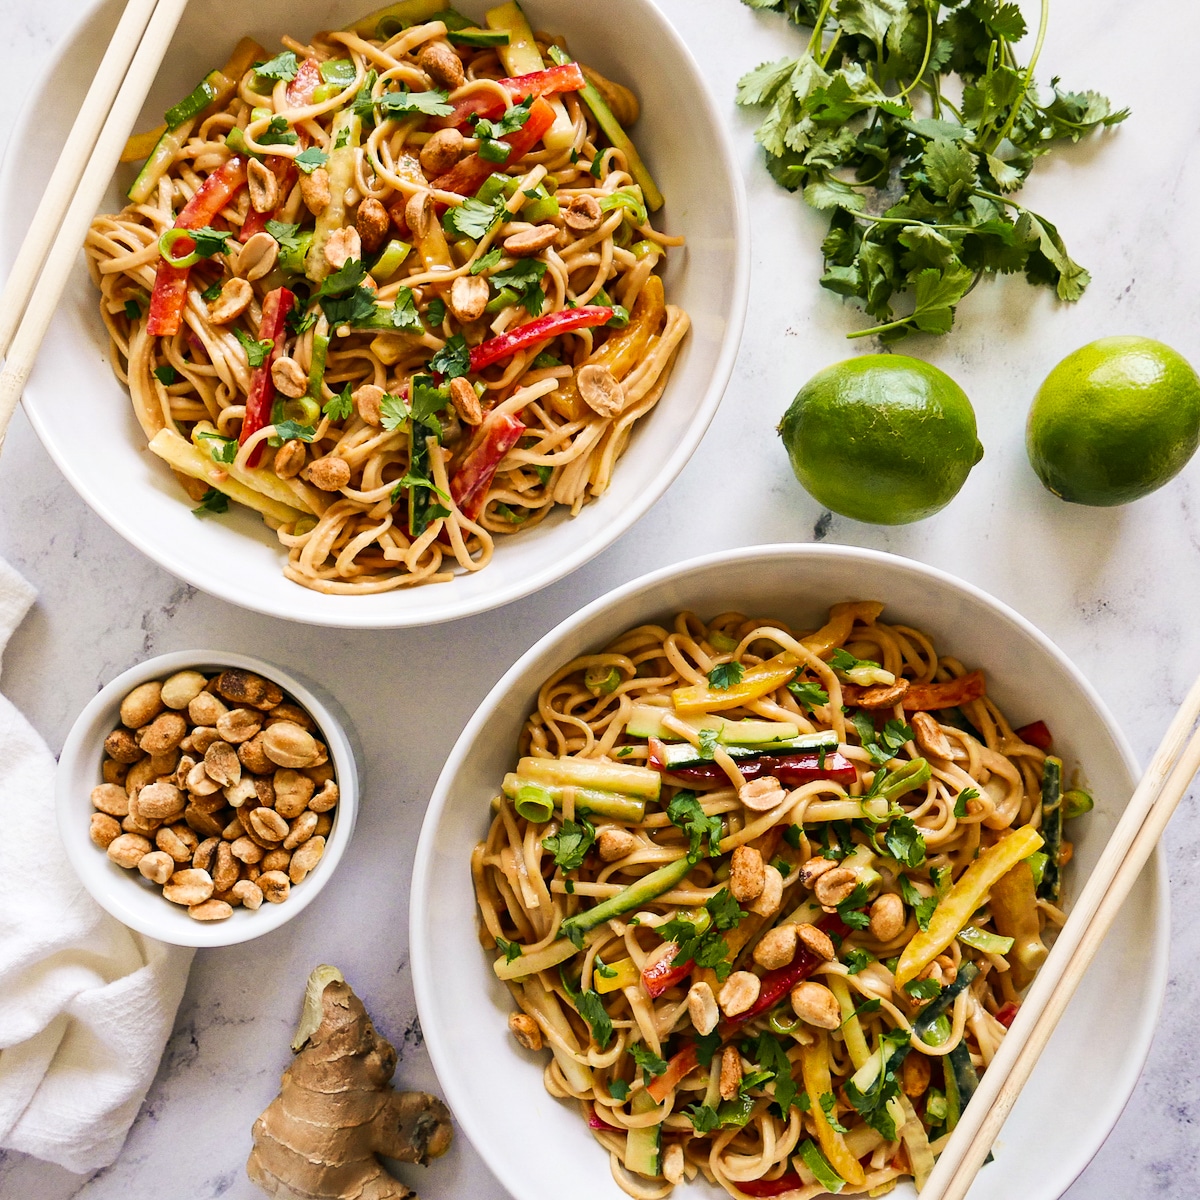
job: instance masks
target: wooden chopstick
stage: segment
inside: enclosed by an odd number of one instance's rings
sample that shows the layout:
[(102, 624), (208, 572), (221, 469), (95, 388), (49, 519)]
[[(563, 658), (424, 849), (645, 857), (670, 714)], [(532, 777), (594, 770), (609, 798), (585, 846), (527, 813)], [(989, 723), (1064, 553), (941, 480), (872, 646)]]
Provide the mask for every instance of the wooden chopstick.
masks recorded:
[(1081, 893), (1010, 1029), (920, 1193), (922, 1200), (963, 1200), (1020, 1092), (1078, 986), (1200, 766), (1200, 729), (1187, 739), (1200, 715), (1200, 683), (1198, 679), (1174, 718)]
[(0, 377), (0, 449), (12, 416), (70, 276), (91, 221), (100, 206), (129, 133), (140, 112), (183, 13), (188, 0), (129, 0), (20, 250), (0, 301), (0, 351), (6, 359)]

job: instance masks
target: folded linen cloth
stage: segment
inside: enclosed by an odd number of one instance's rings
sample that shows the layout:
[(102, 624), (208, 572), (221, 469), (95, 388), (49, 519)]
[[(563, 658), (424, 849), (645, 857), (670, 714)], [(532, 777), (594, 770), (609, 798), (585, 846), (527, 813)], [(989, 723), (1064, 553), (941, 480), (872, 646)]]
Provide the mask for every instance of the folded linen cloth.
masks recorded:
[[(71, 869), (57, 831), (54, 795), (55, 759), (38, 735), (7, 699), (0, 695), (0, 808), (4, 821), (0, 845), (0, 1147), (22, 1151), (83, 1174), (114, 1162), (156, 1071), (183, 992), (193, 951), (155, 942), (125, 927), (94, 903)], [(0, 560), (0, 653), (34, 599), (33, 589), (6, 563)]]

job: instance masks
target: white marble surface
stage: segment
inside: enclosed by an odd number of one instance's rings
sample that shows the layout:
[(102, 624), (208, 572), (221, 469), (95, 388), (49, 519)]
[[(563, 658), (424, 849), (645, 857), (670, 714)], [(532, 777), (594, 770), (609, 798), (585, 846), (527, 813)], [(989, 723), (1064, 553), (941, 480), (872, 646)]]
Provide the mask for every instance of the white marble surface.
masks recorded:
[[(259, 654), (322, 678), (349, 710), (365, 746), (368, 784), (358, 832), (338, 875), (317, 903), (287, 927), (250, 945), (198, 954), (172, 1042), (124, 1152), (114, 1167), (86, 1179), (16, 1155), (0, 1156), (0, 1196), (14, 1200), (115, 1200), (169, 1192), (196, 1200), (256, 1197), (243, 1172), (251, 1121), (275, 1093), (304, 976), (317, 961), (338, 961), (403, 1055), (398, 1077), (405, 1085), (437, 1088), (421, 1040), (407, 974), (406, 887), (421, 810), (445, 753), (486, 689), (537, 636), (603, 590), (652, 568), (713, 549), (756, 542), (822, 538), (896, 551), (956, 572), (1012, 604), (1052, 636), (1096, 684), (1144, 758), (1200, 665), (1200, 639), (1189, 633), (1200, 586), (1200, 460), (1160, 493), (1124, 510), (1065, 507), (1042, 490), (1024, 460), (1022, 419), (1037, 382), (1063, 354), (1093, 337), (1126, 331), (1156, 335), (1200, 362), (1194, 283), (1200, 263), (1193, 212), (1199, 174), (1200, 73), (1181, 67), (1200, 43), (1200, 7), (1173, 0), (1057, 0), (1042, 66), (1075, 86), (1105, 90), (1135, 114), (1118, 132), (1043, 162), (1025, 197), (1052, 218), (1095, 280), (1082, 302), (1068, 310), (1015, 280), (987, 284), (971, 296), (951, 337), (909, 343), (958, 378), (975, 402), (987, 455), (951, 508), (921, 525), (887, 531), (829, 517), (794, 484), (773, 428), (793, 392), (815, 369), (866, 347), (841, 340), (858, 320), (817, 287), (819, 222), (766, 178), (749, 138), (754, 122), (731, 104), (734, 80), (744, 69), (787, 52), (794, 40), (778, 19), (756, 16), (732, 0), (660, 0), (706, 68), (737, 136), (754, 212), (754, 284), (747, 335), (724, 405), (695, 459), (656, 509), (602, 558), (543, 594), (479, 619), (422, 632), (358, 633), (307, 629), (240, 612), (176, 582), (119, 539), (77, 500), (18, 413), (0, 471), (0, 552), (38, 586), (40, 600), (5, 656), (3, 687), (56, 749), (86, 698), (118, 671), (148, 654), (207, 643)], [(1117, 1129), (1070, 1193), (1073, 1200), (1142, 1195), (1183, 1198), (1200, 1188), (1200, 1053), (1191, 1012), (1200, 999), (1200, 935), (1192, 918), (1200, 819), (1186, 806), (1169, 832), (1174, 918), (1170, 989), (1149, 1064)], [(69, 0), (0, 0), (7, 49), (0, 85), (0, 136), (79, 5)], [(447, 1159), (405, 1177), (430, 1198), (466, 1194), (497, 1200), (504, 1194), (462, 1139)]]

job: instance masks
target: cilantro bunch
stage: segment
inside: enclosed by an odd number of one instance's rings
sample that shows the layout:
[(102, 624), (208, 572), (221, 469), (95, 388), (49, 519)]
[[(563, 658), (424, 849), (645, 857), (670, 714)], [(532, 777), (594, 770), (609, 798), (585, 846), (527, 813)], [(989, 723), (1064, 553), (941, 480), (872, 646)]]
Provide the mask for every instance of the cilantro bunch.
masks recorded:
[[(759, 66), (739, 80), (737, 103), (768, 109), (755, 136), (766, 152), (768, 170), (783, 187), (800, 191), (808, 205), (830, 214), (821, 285), (861, 306), (878, 324), (849, 334), (895, 340), (917, 330), (935, 335), (950, 331), (957, 305), (984, 275), (1023, 272), (1031, 284), (1051, 286), (1062, 301), (1080, 298), (1091, 277), (1069, 254), (1054, 224), (1014, 200), (1038, 158), (1060, 139), (1078, 140), (1091, 131), (1123, 121), (1128, 114), (1097, 93), (1064, 91), (1055, 77), (1045, 91), (1034, 85), (1033, 74), (1045, 32), (1050, 0), (1042, 0), (1040, 29), (1027, 67), (1020, 65), (1012, 48), (1027, 32), (1017, 4), (982, 0), (743, 0), (750, 8), (779, 11), (792, 23), (812, 29), (804, 54)], [(906, 296), (902, 312), (893, 307), (897, 296)]]

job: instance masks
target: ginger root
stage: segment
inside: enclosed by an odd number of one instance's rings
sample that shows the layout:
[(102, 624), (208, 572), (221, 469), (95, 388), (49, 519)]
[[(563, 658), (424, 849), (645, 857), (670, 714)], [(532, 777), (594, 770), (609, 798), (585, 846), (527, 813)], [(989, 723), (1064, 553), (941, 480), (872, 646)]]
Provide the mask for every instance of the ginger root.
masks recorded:
[(310, 976), (300, 1027), (293, 1048), (299, 1052), (283, 1074), (281, 1091), (253, 1126), (254, 1145), (246, 1166), (249, 1178), (278, 1200), (409, 1200), (415, 1193), (385, 1171), (377, 1155), (422, 1164), (445, 1153), (453, 1137), (449, 1111), (440, 1099), (425, 1093), (394, 1091), (389, 1084), (397, 1063), (396, 1049), (376, 1031), (364, 1007), (336, 969), (322, 965)]

